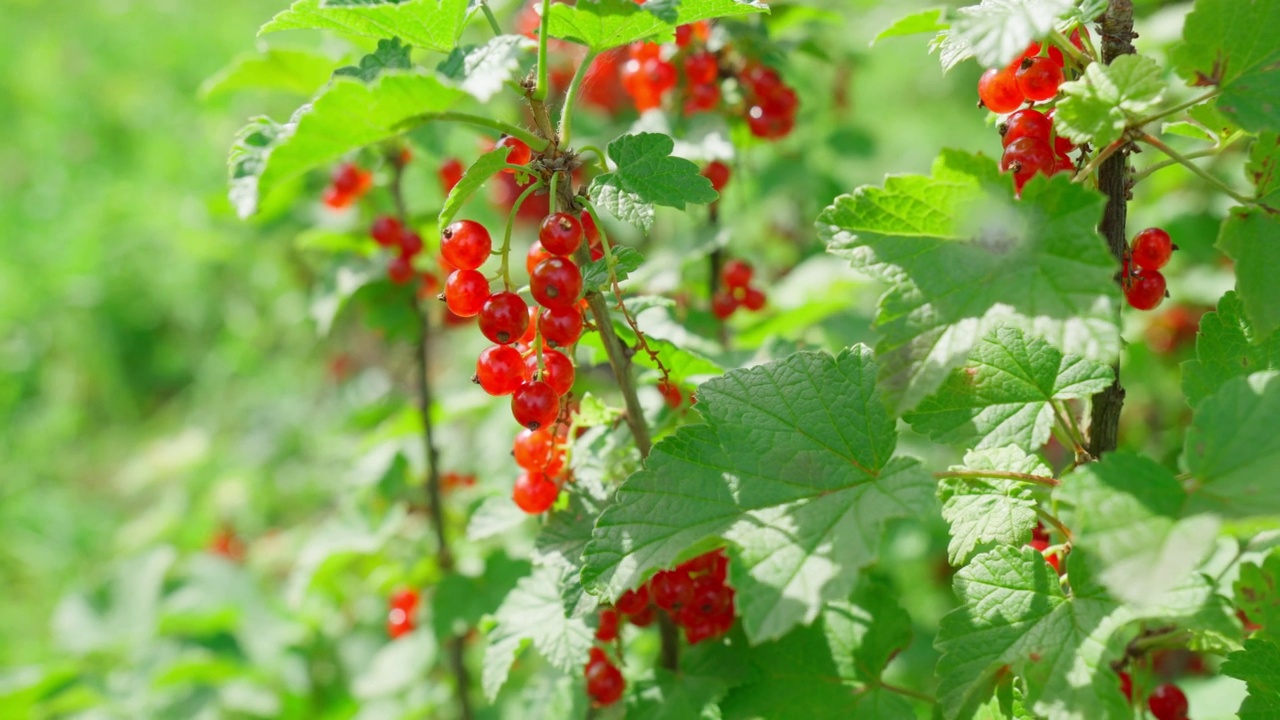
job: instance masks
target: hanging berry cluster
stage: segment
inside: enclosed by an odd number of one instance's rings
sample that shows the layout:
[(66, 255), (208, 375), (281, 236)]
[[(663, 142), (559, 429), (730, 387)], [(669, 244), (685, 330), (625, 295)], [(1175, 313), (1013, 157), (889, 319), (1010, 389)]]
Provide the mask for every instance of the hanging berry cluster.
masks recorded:
[[(415, 276), (414, 259), (423, 249), (423, 241), (420, 235), (404, 225), (393, 216), (379, 216), (370, 228), (370, 235), (378, 245), (392, 252), (387, 268), (388, 279), (395, 284), (409, 284)], [(433, 288), (438, 284), (438, 279), (430, 273), (424, 273), (422, 278), (424, 285)]]
[(325, 205), (336, 210), (347, 208), (359, 200), (373, 185), (373, 174), (350, 162), (339, 165), (331, 176), (329, 184), (324, 191), (322, 199)]
[[(1172, 683), (1165, 682), (1156, 687), (1148, 696), (1147, 704), (1152, 716), (1157, 720), (1188, 720), (1189, 703), (1185, 695), (1177, 686)], [(1131, 675), (1126, 672), (1119, 672), (1121, 689), (1127, 700), (1133, 703), (1133, 683)]]
[(1137, 233), (1133, 238), (1123, 264), (1122, 284), (1127, 302), (1133, 307), (1140, 310), (1151, 310), (1159, 306), (1167, 295), (1166, 280), (1160, 271), (1168, 262), (1177, 246), (1172, 243), (1170, 235), (1161, 228), (1147, 228)]
[(750, 263), (739, 259), (733, 259), (724, 263), (719, 276), (723, 287), (712, 297), (712, 309), (717, 318), (723, 320), (729, 318), (740, 306), (754, 312), (761, 310), (766, 302), (766, 296), (764, 292), (751, 284), (754, 274), (754, 269)]
[(389, 608), (387, 620), (387, 634), (394, 640), (413, 631), (416, 627), (415, 616), (419, 605), (420, 595), (415, 589), (403, 589), (394, 593), (389, 600)]
[[(1066, 78), (1066, 61), (1060, 48), (1033, 42), (1021, 56), (1005, 67), (988, 69), (979, 79), (978, 92), (982, 106), (998, 114), (1010, 114), (999, 126), (1003, 149), (1000, 165), (1002, 171), (1012, 173), (1018, 194), (1035, 173), (1050, 175), (1063, 172), (1074, 172), (1077, 166), (1068, 154), (1076, 148), (1068, 139), (1056, 136), (1053, 130), (1053, 108), (1034, 107), (1037, 103), (1050, 103), (1057, 97), (1059, 88)], [(1083, 51), (1083, 40), (1078, 29), (1072, 33), (1071, 42), (1076, 48)]]

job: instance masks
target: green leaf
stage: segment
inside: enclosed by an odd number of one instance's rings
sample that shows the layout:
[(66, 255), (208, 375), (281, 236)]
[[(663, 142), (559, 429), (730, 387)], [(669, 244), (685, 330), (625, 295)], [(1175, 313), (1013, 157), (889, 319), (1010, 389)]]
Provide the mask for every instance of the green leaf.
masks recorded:
[[(595, 597), (585, 592), (581, 578), (584, 551), (591, 538), (594, 522), (600, 511), (599, 504), (581, 492), (570, 493), (568, 507), (553, 513), (541, 530), (536, 540), (534, 558), (535, 564), (553, 567), (559, 571), (561, 579), (559, 584), (565, 612), (568, 617), (585, 617), (597, 608), (598, 602)], [(579, 460), (575, 453), (574, 461)]]
[(1028, 451), (1041, 447), (1048, 440), (1054, 423), (1055, 411), (1052, 401), (1088, 397), (1108, 387), (1115, 376), (1109, 366), (1072, 355), (1065, 355), (1038, 337), (1027, 337), (1021, 329), (1001, 327), (987, 335), (974, 350), (965, 366), (952, 372), (937, 393), (926, 398), (904, 418), (914, 429), (938, 442), (966, 444), (976, 437), (978, 449), (1014, 444)]
[(438, 219), (438, 229), (442, 234), (445, 227), (452, 223), (458, 213), (474, 193), (478, 190), (494, 175), (506, 166), (509, 148), (497, 148), (482, 155), (468, 168), (450, 191), (441, 209)]
[(1101, 461), (1084, 465), (1065, 477), (1055, 493), (1063, 521), (1074, 533), (1073, 547), (1087, 551), (1086, 559), (1094, 563), (1094, 574), (1114, 598), (1140, 607), (1185, 582), (1214, 547), (1220, 522), (1211, 515), (1182, 516), (1188, 496), (1172, 472), (1149, 459), (1122, 451), (1107, 454)]
[(521, 61), (531, 56), (529, 51), (536, 49), (536, 43), (522, 35), (502, 35), (493, 38), (483, 45), (457, 48), (436, 68), (441, 74), (455, 81), (456, 85), (481, 102), (487, 102), (503, 89), (506, 83), (516, 78), (521, 72)]
[(1228, 291), (1220, 300), (1216, 311), (1205, 314), (1201, 319), (1196, 341), (1196, 359), (1182, 363), (1182, 387), (1190, 406), (1195, 407), (1205, 398), (1217, 391), (1226, 381), (1236, 377), (1242, 377), (1257, 371), (1280, 368), (1280, 331), (1260, 337), (1244, 314), (1244, 307), (1237, 293)]
[(599, 52), (649, 38), (660, 41), (670, 40), (676, 26), (711, 18), (740, 16), (768, 11), (768, 5), (757, 0), (681, 0), (676, 9), (675, 17), (663, 17), (664, 12), (653, 12), (656, 8), (648, 8), (638, 5), (631, 0), (585, 0), (575, 5), (556, 4), (552, 6), (548, 26), (548, 36), (577, 42)]
[(260, 29), (259, 34), (293, 29), (320, 29), (378, 38), (399, 37), (412, 46), (446, 53), (453, 49), (465, 23), (468, 0), (365, 0), (361, 2), (343, 2), (339, 0), (298, 0), (288, 9), (278, 14)]
[(514, 588), (518, 580), (528, 575), (531, 567), (528, 562), (510, 559), (504, 552), (497, 552), (486, 558), (483, 573), (478, 576), (469, 576), (458, 573), (450, 573), (444, 576), (436, 586), (431, 602), (431, 626), (436, 637), (441, 639), (464, 634), (477, 626), (484, 615), (496, 613), (502, 602)]
[(867, 347), (858, 346), (835, 356), (805, 351), (774, 363), (729, 372), (700, 386), (698, 407), (708, 424), (683, 427), (655, 447), (642, 471), (631, 476), (617, 491), (616, 502), (601, 515), (585, 555), (584, 583), (611, 600), (655, 570), (672, 565), (687, 549), (714, 537), (729, 539), (740, 548), (729, 568), (746, 634), (755, 642), (782, 635), (795, 624), (813, 621), (825, 601), (846, 597), (860, 568), (875, 559), (882, 525), (887, 519), (932, 512), (934, 483), (914, 460), (893, 457), (896, 441), (894, 425), (875, 388), (876, 366)]
[(1280, 95), (1280, 46), (1275, 41), (1276, 28), (1280, 27), (1280, 5), (1270, 0), (1198, 0), (1193, 11), (1186, 18), (1183, 29), (1183, 43), (1173, 49), (1173, 60), (1182, 74), (1193, 86), (1218, 86), (1222, 91), (1217, 102), (1218, 108), (1242, 127), (1250, 131), (1280, 130), (1280, 108), (1274, 99)]
[(1062, 176), (1032, 179), (1023, 190), (1021, 201), (1014, 201), (1008, 176), (1001, 176), (993, 160), (947, 150), (935, 163), (933, 176), (889, 176), (883, 188), (866, 186), (839, 197), (818, 217), (818, 229), (832, 253), (851, 259), (853, 266), (893, 286), (882, 299), (876, 321), (881, 338), (876, 351), (884, 370), (885, 390), (902, 410), (912, 407), (941, 384), (949, 371), (964, 361), (984, 336), (998, 326), (1019, 327), (1070, 354), (1108, 363), (1120, 349), (1114, 309), (1120, 293), (1112, 277), (1118, 267), (1096, 231), (1103, 203), (1102, 197)]
[(1238, 711), (1238, 717), (1242, 720), (1269, 720), (1280, 715), (1280, 646), (1273, 642), (1257, 639), (1248, 639), (1243, 650), (1230, 654), (1220, 670), (1223, 674), (1243, 680), (1247, 683), (1248, 696)]
[(1233, 587), (1236, 606), (1243, 612), (1250, 622), (1263, 627), (1259, 632), (1260, 636), (1270, 640), (1280, 639), (1280, 552), (1271, 552), (1260, 566), (1251, 562), (1240, 566), (1240, 574)]
[(962, 606), (943, 617), (935, 646), (940, 651), (938, 701), (945, 718), (965, 717), (988, 699), (997, 681), (1007, 670), (1023, 676), (1027, 682), (1027, 699), (1033, 711), (1055, 720), (1090, 720), (1094, 718), (1124, 717), (1128, 710), (1117, 679), (1104, 662), (1108, 639), (1117, 627), (1111, 616), (1118, 608), (1095, 584), (1075, 581), (1074, 554), (1067, 560), (1073, 582), (1071, 595), (1065, 594), (1053, 569), (1036, 549), (1001, 546), (978, 556), (955, 576), (954, 587)]
[(1262, 134), (1251, 144), (1249, 161), (1246, 166), (1246, 173), (1250, 180), (1256, 186), (1256, 197), (1259, 203), (1275, 209), (1280, 209), (1280, 134), (1272, 132)]
[(823, 627), (832, 656), (841, 677), (852, 678), (871, 684), (877, 684), (884, 670), (892, 659), (910, 644), (912, 635), (911, 618), (898, 604), (895, 589), (879, 579), (866, 578), (860, 582), (851, 600), (831, 602), (823, 613)]
[(1275, 283), (1274, 268), (1280, 267), (1280, 244), (1274, 240), (1280, 236), (1280, 216), (1261, 209), (1235, 208), (1223, 223), (1216, 246), (1235, 262), (1236, 290), (1243, 302), (1245, 313), (1259, 336), (1268, 336), (1280, 328), (1280, 283)]
[[(612, 291), (612, 280), (609, 269), (609, 258), (603, 257), (584, 267), (582, 273), (585, 292), (597, 291), (607, 293)], [(616, 246), (611, 249), (613, 264), (613, 272), (619, 282), (625, 280), (628, 275), (638, 269), (644, 262), (643, 256), (635, 249), (624, 246)]]
[(705, 716), (703, 711), (726, 693), (726, 685), (715, 678), (686, 673), (677, 674), (662, 668), (655, 668), (655, 679), (638, 683), (626, 697), (627, 720), (689, 720)]
[(950, 27), (950, 23), (944, 18), (945, 8), (938, 7), (921, 10), (910, 14), (898, 20), (875, 36), (870, 44), (874, 45), (884, 39), (921, 33), (929, 33), (941, 31)]
[(1003, 67), (1021, 55), (1032, 41), (1044, 38), (1054, 29), (1055, 20), (1073, 8), (1073, 0), (983, 0), (978, 5), (959, 8), (951, 28), (952, 37), (969, 47), (972, 53), (984, 67)]
[(418, 115), (445, 110), (463, 97), (461, 90), (447, 86), (437, 77), (419, 72), (385, 71), (371, 85), (345, 76), (336, 78), (331, 85), (311, 102), (298, 110), (287, 124), (281, 125), (264, 118), (255, 119), (240, 134), (230, 156), (230, 200), (242, 218), (256, 213), (260, 201), (275, 187), (313, 168), (336, 160), (352, 150), (392, 137), (403, 131), (402, 124)]
[(1207, 510), (1237, 517), (1280, 514), (1280, 484), (1274, 481), (1280, 473), (1280, 434), (1274, 431), (1280, 424), (1280, 372), (1267, 371), (1229, 380), (1197, 407), (1184, 444), (1183, 463), (1194, 477), (1195, 483), (1191, 489), (1192, 503), (1197, 510)]
[(226, 67), (202, 83), (199, 93), (202, 99), (209, 99), (245, 89), (277, 90), (303, 95), (311, 95), (330, 78), (335, 58), (312, 50), (298, 49), (272, 48), (261, 52), (241, 55), (236, 58)]
[(707, 204), (719, 198), (708, 179), (702, 176), (697, 165), (686, 159), (671, 156), (675, 140), (664, 134), (642, 133), (621, 136), (608, 145), (607, 154), (616, 166), (615, 171), (597, 176), (590, 185), (590, 195), (598, 206), (606, 209), (617, 218), (634, 224), (647, 232), (652, 225), (655, 204), (684, 210), (687, 203)]
[(347, 66), (334, 71), (334, 76), (346, 76), (353, 77), (367, 83), (372, 83), (384, 70), (409, 70), (413, 66), (410, 58), (411, 48), (402, 44), (399, 38), (379, 40), (375, 52), (367, 55), (362, 58), (357, 66)]
[(1054, 118), (1055, 131), (1078, 144), (1088, 142), (1102, 148), (1120, 138), (1129, 125), (1158, 104), (1163, 96), (1165, 87), (1160, 66), (1149, 57), (1140, 55), (1122, 55), (1108, 65), (1099, 62), (1091, 63), (1079, 80), (1063, 83), (1060, 91), (1065, 95), (1058, 105)]
[(420, 682), (433, 662), (437, 653), (437, 645), (434, 637), (424, 629), (419, 629), (407, 635), (387, 643), (372, 657), (362, 672), (352, 680), (352, 695), (363, 700), (393, 695), (399, 693)]
[(593, 632), (581, 618), (566, 618), (559, 590), (560, 572), (554, 567), (537, 567), (530, 576), (522, 579), (503, 602), (496, 615), (497, 624), (489, 634), (482, 669), (482, 685), (486, 697), (492, 702), (506, 680), (512, 663), (530, 642), (548, 662), (564, 672), (579, 672), (592, 644)]
[[(995, 543), (1018, 546), (1028, 542), (1038, 521), (1036, 499), (1031, 487), (1027, 482), (998, 478), (944, 478), (939, 483), (939, 498), (942, 503), (942, 515), (951, 526), (951, 537), (948, 547), (949, 561), (953, 566), (963, 564), (978, 550)], [(968, 451), (962, 465), (949, 468), (954, 471), (996, 471), (1024, 473), (1052, 477), (1052, 471), (1038, 456), (1028, 455), (1017, 446)]]

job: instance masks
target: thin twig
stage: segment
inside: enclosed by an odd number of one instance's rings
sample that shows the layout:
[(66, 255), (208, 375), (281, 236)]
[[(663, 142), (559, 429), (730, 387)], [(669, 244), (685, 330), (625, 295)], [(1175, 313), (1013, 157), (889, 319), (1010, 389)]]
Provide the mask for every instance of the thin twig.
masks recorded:
[[(1224, 152), (1239, 140), (1249, 136), (1244, 130), (1238, 130), (1212, 147), (1188, 152), (1183, 154), (1184, 159), (1196, 159), (1216, 156)], [(1162, 169), (1179, 164), (1177, 160), (1170, 158), (1155, 163), (1132, 175), (1134, 183), (1139, 182), (1154, 173)]]
[(592, 51), (588, 51), (580, 63), (566, 92), (564, 104), (561, 109), (560, 121), (558, 134), (560, 143), (565, 147), (569, 146), (571, 136), (573, 112), (575, 108), (578, 94), (586, 73), (597, 55)]
[(943, 471), (932, 473), (935, 479), (955, 478), (960, 479), (982, 479), (987, 478), (1016, 480), (1051, 488), (1059, 486), (1059, 481), (1052, 477), (1009, 471), (987, 470), (961, 470), (959, 471)]
[(440, 121), (457, 122), (491, 129), (517, 138), (529, 145), (532, 150), (539, 152), (544, 150), (551, 144), (548, 139), (514, 125), (490, 118), (466, 113), (449, 111), (449, 112), (426, 113), (411, 117), (397, 124), (394, 129), (401, 132), (406, 131), (430, 121)]
[(480, 0), (479, 5), (488, 23), (495, 35), (502, 35), (503, 31), (497, 19), (489, 6), (488, 0)]
[(1160, 140), (1149, 134), (1145, 134), (1137, 138), (1142, 142), (1148, 144), (1166, 154), (1171, 159), (1187, 168), (1200, 177), (1214, 186), (1219, 190), (1244, 205), (1255, 205), (1255, 201), (1240, 194), (1228, 186), (1222, 181), (1198, 166), (1187, 157), (1176, 151)]

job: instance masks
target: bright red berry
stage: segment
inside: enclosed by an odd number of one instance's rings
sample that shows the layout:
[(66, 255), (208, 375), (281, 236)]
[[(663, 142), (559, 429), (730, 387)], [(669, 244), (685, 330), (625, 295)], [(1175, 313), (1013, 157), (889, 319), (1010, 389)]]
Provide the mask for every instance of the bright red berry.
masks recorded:
[(553, 309), (544, 309), (540, 314), (538, 319), (539, 327), (544, 341), (556, 346), (566, 347), (578, 341), (582, 333), (584, 322), (582, 311), (577, 305)]
[(392, 216), (383, 215), (375, 219), (370, 231), (370, 235), (380, 246), (389, 247), (398, 244), (402, 226), (398, 219)]
[(461, 317), (470, 317), (479, 314), (489, 294), (489, 284), (484, 275), (475, 270), (469, 269), (459, 269), (450, 274), (446, 280), (444, 296), (449, 309), (455, 314)]
[(389, 607), (400, 609), (411, 615), (416, 609), (420, 600), (420, 596), (418, 592), (411, 588), (405, 588), (397, 591), (392, 595), (389, 601)]
[(701, 174), (709, 180), (713, 188), (719, 193), (727, 184), (731, 175), (731, 169), (725, 164), (717, 160), (711, 162), (703, 169)]
[(1154, 689), (1148, 698), (1148, 707), (1156, 720), (1186, 720), (1189, 706), (1185, 694), (1176, 686), (1171, 683), (1164, 683)]
[(1166, 265), (1175, 249), (1167, 232), (1159, 228), (1148, 228), (1141, 231), (1133, 237), (1131, 255), (1134, 264), (1141, 268), (1149, 270), (1158, 270)]
[(1006, 147), (1014, 141), (1024, 137), (1029, 137), (1048, 142), (1052, 129), (1052, 120), (1036, 109), (1024, 108), (1014, 112), (998, 127), (1002, 137), (1002, 146)]
[(539, 514), (548, 510), (555, 502), (559, 493), (559, 487), (543, 473), (533, 472), (520, 473), (513, 486), (513, 500), (518, 507), (528, 514)]
[(549, 428), (543, 428), (536, 430), (523, 430), (517, 435), (513, 444), (513, 452), (517, 465), (526, 470), (533, 471), (542, 471), (547, 467), (555, 454), (555, 437)]
[(596, 705), (603, 706), (609, 705), (620, 700), (625, 688), (625, 681), (619, 669), (607, 661), (590, 665), (586, 668), (587, 691)]
[(729, 259), (721, 268), (721, 278), (725, 286), (732, 289), (745, 288), (750, 284), (754, 274), (754, 270), (750, 263), (739, 259)]
[(649, 594), (647, 586), (641, 585), (639, 588), (627, 591), (615, 602), (615, 607), (619, 612), (629, 616), (641, 613), (649, 604)]
[(393, 283), (402, 285), (410, 282), (414, 276), (414, 269), (412, 265), (411, 259), (404, 254), (398, 253), (390, 259), (387, 270), (388, 274), (388, 279)]
[(541, 262), (533, 270), (530, 281), (530, 290), (535, 300), (541, 305), (549, 309), (564, 308), (575, 306), (582, 292), (583, 279), (580, 271), (574, 263), (566, 258), (552, 257)]
[(1120, 689), (1128, 701), (1132, 703), (1132, 679), (1129, 673), (1125, 672), (1118, 673), (1120, 682)]
[(1064, 80), (1063, 67), (1047, 57), (1038, 56), (1023, 59), (1015, 74), (1018, 89), (1026, 99), (1039, 102), (1052, 99), (1057, 95), (1059, 87)]
[(619, 620), (617, 611), (607, 608), (602, 610), (599, 615), (599, 624), (595, 634), (596, 640), (606, 643), (616, 640), (618, 635), (618, 628)]
[(715, 55), (706, 51), (699, 51), (687, 55), (683, 62), (683, 67), (687, 81), (692, 85), (708, 85), (716, 82), (719, 72), (718, 61)]
[(1001, 159), (1000, 167), (1002, 171), (1012, 173), (1016, 191), (1020, 193), (1025, 185), (1035, 173), (1051, 174), (1056, 166), (1056, 158), (1047, 141), (1030, 137), (1024, 137), (1014, 141), (1006, 147)]
[(334, 172), (331, 177), (331, 187), (339, 194), (357, 197), (367, 191), (372, 184), (372, 174), (353, 163), (343, 163)]
[(707, 84), (705, 85), (693, 85), (688, 88), (685, 97), (684, 111), (685, 115), (694, 115), (701, 112), (710, 112), (718, 107), (722, 96), (719, 84)]
[(441, 234), (441, 254), (445, 261), (459, 269), (474, 270), (483, 265), (492, 251), (492, 242), (489, 232), (482, 224), (469, 220), (459, 220), (447, 226)]
[[(531, 148), (523, 141), (512, 136), (504, 136), (496, 143), (495, 148), (510, 148), (507, 157), (507, 162), (514, 165), (525, 165), (530, 161), (532, 154)], [(515, 170), (507, 168), (502, 171), (514, 174)]]
[(490, 295), (484, 302), (479, 315), (479, 326), (482, 333), (491, 341), (500, 344), (509, 344), (519, 340), (529, 326), (529, 308), (526, 302), (516, 294), (504, 291)]
[[(571, 391), (575, 378), (575, 369), (571, 360), (561, 352), (551, 349), (547, 349), (542, 352), (543, 368), (543, 373), (540, 379), (547, 383), (556, 391), (557, 395), (563, 395)], [(537, 372), (537, 353), (532, 353), (525, 360), (530, 376)]]
[(573, 254), (580, 245), (583, 237), (582, 225), (576, 217), (567, 213), (557, 212), (546, 217), (541, 224), (539, 232), (539, 241), (544, 249), (552, 255), (569, 256)]
[(322, 199), (325, 205), (331, 209), (338, 210), (348, 207), (358, 199), (356, 195), (341, 192), (332, 187), (328, 187), (325, 191)]
[(1017, 109), (1025, 101), (1025, 97), (1019, 88), (1015, 74), (1016, 70), (1011, 68), (999, 69), (991, 68), (984, 72), (978, 83), (978, 91), (981, 102), (988, 110), (1000, 114), (1008, 113)]
[(766, 303), (767, 298), (764, 292), (755, 287), (747, 287), (741, 300), (741, 305), (747, 309), (754, 312), (762, 309)]
[(1137, 310), (1151, 310), (1158, 306), (1164, 299), (1167, 289), (1165, 278), (1159, 271), (1140, 269), (1135, 271), (1131, 277), (1127, 278), (1128, 283), (1125, 288), (1125, 297), (1129, 304)]
[(650, 581), (650, 595), (655, 605), (670, 612), (678, 609), (691, 599), (693, 591), (693, 581), (687, 572), (680, 570), (670, 570), (657, 572)]
[(676, 409), (682, 405), (683, 401), (683, 396), (679, 387), (673, 383), (660, 382), (657, 387), (669, 408)]
[(403, 254), (410, 258), (418, 253), (422, 250), (424, 245), (421, 236), (417, 233), (406, 229), (399, 234), (399, 246)]
[(752, 105), (747, 112), (746, 119), (750, 132), (757, 137), (768, 139), (778, 139), (784, 137), (790, 133), (794, 126), (794, 115), (787, 113), (778, 113), (766, 105)]
[(528, 306), (528, 320), (526, 329), (519, 339), (518, 342), (530, 347), (536, 338), (538, 325), (539, 308), (536, 306)]
[(446, 158), (438, 170), (438, 176), (444, 193), (448, 194), (461, 179), (465, 171), (461, 162), (456, 158)]
[(513, 417), (521, 426), (533, 430), (551, 426), (555, 421), (559, 413), (559, 395), (549, 383), (539, 380), (533, 380), (523, 383), (513, 392), (511, 405)]
[(712, 311), (716, 317), (722, 320), (727, 319), (737, 309), (739, 302), (731, 292), (721, 291), (715, 294), (712, 299)]
[(525, 364), (518, 351), (507, 345), (496, 345), (485, 349), (478, 358), (476, 374), (473, 380), (479, 384), (486, 393), (495, 396), (510, 395), (528, 379)]

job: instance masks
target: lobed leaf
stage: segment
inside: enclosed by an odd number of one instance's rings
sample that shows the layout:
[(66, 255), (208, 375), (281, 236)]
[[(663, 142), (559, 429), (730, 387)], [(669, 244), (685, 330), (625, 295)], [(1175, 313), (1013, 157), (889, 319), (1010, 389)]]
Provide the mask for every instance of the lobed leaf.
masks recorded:
[(1238, 717), (1242, 720), (1266, 720), (1280, 715), (1280, 645), (1271, 641), (1259, 639), (1250, 639), (1245, 642), (1244, 649), (1231, 654), (1221, 668), (1222, 674), (1246, 681), (1248, 689), (1248, 695), (1238, 711)]
[(1280, 328), (1280, 284), (1275, 283), (1274, 268), (1280, 267), (1280, 244), (1274, 240), (1280, 236), (1280, 215), (1257, 208), (1235, 208), (1223, 223), (1216, 246), (1233, 260), (1236, 274), (1236, 291), (1242, 301), (1246, 316), (1253, 326), (1255, 332), (1262, 336), (1269, 336)]
[(483, 103), (489, 102), (509, 82), (517, 78), (522, 73), (522, 61), (530, 57), (530, 51), (536, 49), (536, 43), (522, 35), (501, 35), (493, 38), (483, 45), (456, 48), (437, 68), (438, 72), (454, 81), (457, 86)]
[(1221, 388), (1224, 383), (1233, 378), (1242, 377), (1257, 371), (1280, 368), (1280, 330), (1260, 337), (1245, 315), (1243, 304), (1237, 292), (1228, 292), (1220, 300), (1216, 311), (1205, 314), (1201, 319), (1196, 341), (1196, 358), (1182, 363), (1182, 388), (1189, 404), (1194, 407)]
[(1053, 29), (1058, 18), (1071, 10), (1074, 4), (1073, 0), (983, 0), (978, 4), (957, 9), (949, 36), (966, 46), (984, 67), (1003, 67), (1021, 55), (1032, 41), (1045, 38)]
[[(999, 478), (944, 478), (938, 484), (943, 517), (951, 526), (947, 557), (953, 566), (963, 564), (979, 549), (994, 544), (1019, 546), (1028, 542), (1038, 521), (1036, 497), (1030, 485), (1021, 481)], [(948, 468), (957, 471), (1000, 471), (1052, 476), (1052, 471), (1038, 456), (1028, 455), (1016, 446), (968, 451), (961, 465)]]
[(741, 16), (768, 11), (768, 5), (757, 0), (681, 0), (672, 13), (669, 5), (655, 0), (640, 6), (631, 0), (584, 0), (573, 5), (557, 4), (552, 6), (547, 31), (549, 36), (573, 41), (599, 52), (640, 40), (649, 39), (660, 42), (670, 41), (676, 26), (713, 18)]
[(1181, 74), (1194, 86), (1217, 86), (1222, 91), (1217, 101), (1218, 109), (1245, 129), (1252, 131), (1280, 131), (1280, 106), (1274, 100), (1280, 93), (1280, 45), (1275, 42), (1276, 28), (1280, 27), (1280, 4), (1269, 0), (1198, 0), (1193, 11), (1186, 18), (1183, 29), (1183, 43), (1173, 49), (1172, 57)]
[(409, 70), (413, 66), (410, 58), (411, 52), (411, 47), (403, 45), (398, 38), (379, 40), (375, 52), (367, 55), (362, 58), (357, 66), (347, 66), (334, 71), (334, 76), (350, 76), (367, 83), (374, 81), (384, 70)]
[(1191, 504), (1198, 511), (1208, 510), (1235, 517), (1280, 514), (1280, 484), (1274, 481), (1280, 473), (1280, 434), (1274, 431), (1280, 424), (1280, 372), (1266, 371), (1227, 380), (1217, 392), (1205, 399), (1196, 407), (1191, 426), (1187, 430), (1182, 461), (1196, 482), (1191, 489)]
[(202, 99), (209, 99), (246, 89), (276, 90), (309, 96), (322, 86), (331, 76), (334, 58), (312, 50), (281, 48), (271, 48), (261, 52), (240, 55), (227, 66), (201, 84), (199, 92)]
[(671, 156), (675, 141), (667, 135), (652, 133), (640, 133), (619, 137), (609, 144), (606, 152), (616, 167), (614, 171), (596, 176), (590, 186), (590, 195), (598, 207), (602, 207), (618, 218), (636, 225), (647, 232), (652, 225), (655, 205), (662, 205), (682, 210), (690, 203), (706, 204), (714, 201), (719, 197), (708, 179), (702, 176), (697, 165), (686, 159)]
[(1056, 132), (1078, 144), (1087, 142), (1101, 148), (1121, 138), (1128, 126), (1158, 104), (1163, 96), (1165, 88), (1160, 67), (1152, 58), (1139, 55), (1122, 55), (1109, 64), (1090, 63), (1079, 80), (1062, 83), (1061, 90), (1064, 96), (1058, 104), (1054, 117), (1054, 125)]
[(449, 52), (454, 48), (464, 26), (467, 14), (468, 0), (297, 0), (286, 10), (278, 14), (259, 30), (259, 34), (296, 29), (313, 29), (330, 30), (354, 35), (379, 38), (399, 37), (412, 46), (440, 52)]

